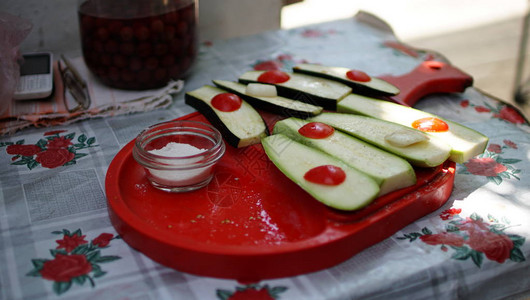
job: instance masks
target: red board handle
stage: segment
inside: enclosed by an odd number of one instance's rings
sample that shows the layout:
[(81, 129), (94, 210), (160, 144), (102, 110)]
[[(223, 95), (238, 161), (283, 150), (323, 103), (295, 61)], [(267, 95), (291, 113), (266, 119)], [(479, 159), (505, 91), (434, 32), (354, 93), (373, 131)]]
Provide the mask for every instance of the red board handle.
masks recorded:
[(387, 75), (380, 76), (379, 78), (393, 84), (400, 89), (400, 93), (394, 96), (388, 98), (397, 103), (407, 106), (413, 106), (420, 99), (430, 94), (443, 93), (460, 93), (473, 84), (473, 78), (461, 70), (446, 63), (438, 61), (431, 60), (429, 61), (424, 61), (409, 73), (397, 76)]

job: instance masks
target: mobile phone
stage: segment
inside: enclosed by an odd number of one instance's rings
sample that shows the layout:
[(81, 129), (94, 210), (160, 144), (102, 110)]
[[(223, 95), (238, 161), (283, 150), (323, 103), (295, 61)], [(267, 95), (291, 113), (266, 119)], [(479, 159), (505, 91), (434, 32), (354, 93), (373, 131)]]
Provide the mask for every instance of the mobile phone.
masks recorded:
[(20, 66), (20, 79), (17, 85), (13, 98), (16, 100), (25, 100), (46, 98), (52, 94), (53, 88), (53, 54), (49, 52), (40, 52), (38, 53), (31, 53), (23, 54), (23, 60)]

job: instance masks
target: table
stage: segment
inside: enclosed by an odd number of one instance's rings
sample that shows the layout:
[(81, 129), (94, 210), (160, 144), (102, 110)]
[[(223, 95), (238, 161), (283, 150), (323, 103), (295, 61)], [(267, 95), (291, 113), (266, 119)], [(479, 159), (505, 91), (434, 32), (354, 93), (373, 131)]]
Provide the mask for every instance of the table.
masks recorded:
[[(491, 139), (485, 153), (457, 166), (454, 189), (447, 203), (438, 210), (403, 228), (390, 237), (336, 266), (309, 274), (250, 283), (192, 275), (162, 266), (129, 247), (117, 234), (109, 220), (104, 186), (106, 172), (115, 155), (144, 128), (155, 123), (180, 117), (193, 112), (192, 108), (184, 104), (183, 93), (178, 94), (169, 109), (122, 116), (88, 120), (67, 125), (47, 128), (30, 128), (0, 139), (0, 160), (3, 167), (0, 172), (0, 299), (297, 299), (497, 299), (530, 293), (530, 244), (530, 187), (528, 177), (530, 169), (530, 126), (512, 107), (471, 87), (463, 93), (432, 95), (420, 101), (416, 107), (466, 125), (487, 135)], [(442, 58), (439, 54), (410, 48), (400, 43), (382, 22), (367, 22), (365, 16), (282, 31), (273, 31), (237, 39), (203, 42), (192, 76), (186, 79), (185, 92), (218, 79), (234, 80), (246, 70), (268, 68), (290, 69), (294, 64), (305, 61), (360, 69), (374, 75), (407, 73), (425, 59)], [(46, 146), (54, 155), (37, 157), (35, 145)], [(59, 150), (74, 147), (75, 152)]]

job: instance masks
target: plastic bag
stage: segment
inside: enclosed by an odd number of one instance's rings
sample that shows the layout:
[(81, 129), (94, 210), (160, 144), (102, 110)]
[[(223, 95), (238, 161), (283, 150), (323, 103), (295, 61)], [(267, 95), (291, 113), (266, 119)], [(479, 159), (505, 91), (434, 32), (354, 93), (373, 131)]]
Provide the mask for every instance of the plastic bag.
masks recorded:
[(11, 105), (13, 95), (20, 76), (20, 68), (18, 61), (21, 57), (19, 46), (32, 29), (32, 24), (28, 21), (1, 11), (0, 12), (0, 115), (4, 113)]

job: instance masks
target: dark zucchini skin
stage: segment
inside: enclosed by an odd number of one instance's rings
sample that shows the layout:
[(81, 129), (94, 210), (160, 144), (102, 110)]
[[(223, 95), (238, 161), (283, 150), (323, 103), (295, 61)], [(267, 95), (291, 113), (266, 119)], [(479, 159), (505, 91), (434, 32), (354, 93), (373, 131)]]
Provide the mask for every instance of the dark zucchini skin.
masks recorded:
[[(352, 88), (352, 93), (357, 94), (374, 97), (380, 97), (393, 96), (398, 95), (395, 93), (391, 93), (371, 87), (366, 85), (361, 82), (357, 82), (340, 78), (332, 75), (316, 72), (295, 67), (293, 67), (293, 72), (332, 80), (342, 83)], [(372, 77), (372, 81), (373, 80), (381, 81), (383, 84), (387, 82), (375, 77)]]
[[(336, 111), (337, 105), (338, 100), (323, 97), (287, 87), (280, 85), (276, 85), (278, 95), (284, 97), (297, 100), (314, 105), (323, 107), (324, 109)], [(239, 78), (238, 81), (243, 84), (256, 83), (262, 83), (256, 80), (248, 80)]]
[[(185, 95), (185, 103), (196, 109), (198, 111), (205, 116), (205, 117), (213, 126), (219, 130), (223, 137), (226, 143), (233, 147), (237, 148), (241, 148), (241, 139), (233, 133), (231, 131), (210, 106), (202, 100), (187, 93)], [(268, 127), (269, 126), (265, 126), (265, 130), (266, 136), (270, 134)], [(262, 117), (263, 124), (266, 124)]]
[(215, 80), (213, 82), (216, 86), (229, 92), (234, 93), (253, 106), (254, 108), (289, 117), (296, 117), (304, 119), (317, 115), (305, 111), (301, 111), (269, 102), (263, 100), (240, 92), (225, 85)]

